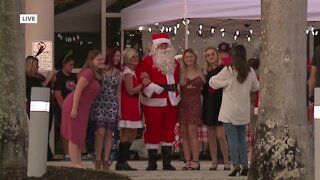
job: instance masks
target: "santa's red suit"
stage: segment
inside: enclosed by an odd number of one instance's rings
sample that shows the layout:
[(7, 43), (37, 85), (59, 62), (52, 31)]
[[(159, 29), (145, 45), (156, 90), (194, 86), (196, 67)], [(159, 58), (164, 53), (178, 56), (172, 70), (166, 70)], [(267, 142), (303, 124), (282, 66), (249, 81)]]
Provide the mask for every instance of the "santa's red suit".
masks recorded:
[(179, 71), (180, 67), (178, 61), (175, 61), (175, 66), (174, 73), (167, 74), (163, 74), (159, 69), (155, 67), (152, 56), (146, 56), (140, 63), (139, 68), (138, 66), (137, 76), (140, 77), (142, 72), (146, 72), (150, 77), (151, 83), (144, 88), (141, 95), (140, 100), (143, 106), (142, 108), (145, 119), (146, 129), (144, 136), (147, 149), (158, 149), (159, 146), (172, 146), (175, 139), (174, 130), (176, 122), (177, 114), (177, 106), (180, 100), (180, 96), (177, 90), (177, 85), (179, 81)]

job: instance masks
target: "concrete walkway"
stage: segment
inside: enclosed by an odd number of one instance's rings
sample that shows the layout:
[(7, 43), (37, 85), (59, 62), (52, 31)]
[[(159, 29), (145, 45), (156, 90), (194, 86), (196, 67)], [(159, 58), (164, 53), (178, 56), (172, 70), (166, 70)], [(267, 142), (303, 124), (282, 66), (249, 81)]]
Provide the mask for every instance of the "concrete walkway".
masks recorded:
[[(138, 169), (138, 171), (115, 171), (115, 161), (110, 168), (110, 171), (117, 173), (126, 175), (130, 177), (131, 179), (136, 180), (182, 180), (180, 179), (187, 180), (210, 180), (208, 179), (217, 180), (239, 179), (243, 180), (248, 178), (246, 177), (229, 177), (228, 174), (232, 171), (223, 171), (223, 165), (219, 165), (218, 170), (216, 171), (210, 171), (208, 170), (211, 164), (211, 161), (200, 161), (201, 165), (201, 171), (185, 171), (181, 170), (184, 165), (183, 161), (173, 161), (172, 164), (179, 170), (173, 171), (162, 171), (162, 162), (160, 159), (158, 162), (158, 171), (146, 171), (145, 169), (147, 165), (147, 161), (129, 161), (129, 164), (133, 167)], [(53, 166), (70, 166), (70, 161), (52, 161), (47, 163), (48, 165)], [(85, 161), (85, 167), (94, 169), (94, 165), (92, 161)]]

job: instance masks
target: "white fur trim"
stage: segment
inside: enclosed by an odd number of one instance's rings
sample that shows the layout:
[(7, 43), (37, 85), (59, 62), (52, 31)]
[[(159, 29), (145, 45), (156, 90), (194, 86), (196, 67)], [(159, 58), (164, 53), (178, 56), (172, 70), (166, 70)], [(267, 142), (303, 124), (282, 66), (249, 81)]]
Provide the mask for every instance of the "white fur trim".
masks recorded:
[(163, 107), (167, 106), (167, 99), (165, 98), (149, 98), (142, 96), (140, 96), (140, 100), (141, 104), (148, 106), (155, 107)]
[(146, 145), (146, 149), (157, 149), (158, 151), (159, 147), (159, 144), (151, 144), (147, 143)]
[(165, 142), (161, 141), (160, 144), (162, 146), (173, 146), (174, 143), (173, 142), (169, 143), (171, 142)]
[(135, 76), (135, 72), (130, 69), (131, 68), (125, 67), (123, 71), (123, 75), (127, 74), (131, 74), (131, 75)]
[(164, 43), (169, 43), (167, 44), (171, 45), (170, 39), (164, 38), (157, 38), (159, 39), (154, 39), (153, 41), (153, 45), (158, 45)]
[(142, 122), (143, 121), (137, 121), (123, 120), (119, 120), (119, 124), (118, 122), (119, 128), (129, 128), (136, 129), (141, 128), (143, 127)]
[[(173, 106), (177, 106), (181, 98), (179, 94), (179, 96), (176, 96), (176, 92), (173, 92), (169, 91), (168, 94), (170, 102)], [(170, 84), (176, 84), (174, 79), (174, 75), (172, 73), (170, 74), (166, 74), (167, 83)]]
[(162, 93), (164, 89), (158, 85), (154, 83), (150, 83), (147, 87), (144, 88), (143, 92), (147, 97), (151, 97), (154, 92), (156, 92), (158, 94)]

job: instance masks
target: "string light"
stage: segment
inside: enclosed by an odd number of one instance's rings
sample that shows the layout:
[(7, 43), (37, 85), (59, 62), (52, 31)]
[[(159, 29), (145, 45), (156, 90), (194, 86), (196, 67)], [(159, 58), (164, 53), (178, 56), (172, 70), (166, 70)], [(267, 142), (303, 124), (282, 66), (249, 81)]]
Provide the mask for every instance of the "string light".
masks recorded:
[(170, 25), (169, 30), (170, 33), (172, 31), (172, 27)]
[(152, 30), (151, 27), (149, 26), (148, 30), (151, 34)]
[(222, 35), (223, 38), (225, 36), (225, 32), (223, 30)]
[(234, 40), (238, 39), (237, 38), (237, 35), (234, 35)]
[(156, 21), (155, 26), (158, 26), (160, 24), (157, 22)]
[(251, 40), (251, 37), (249, 36), (248, 35), (247, 39), (250, 43)]
[(253, 34), (253, 31), (251, 27), (249, 30), (250, 34)]
[(181, 24), (177, 23), (176, 27), (179, 29), (180, 25)]
[(201, 23), (199, 26), (200, 31), (201, 30), (203, 29), (203, 25)]
[(215, 30), (215, 28), (213, 27), (211, 27), (211, 34), (213, 34)]
[(188, 36), (190, 33), (189, 29), (187, 32)]
[(238, 29), (236, 32), (236, 36), (239, 36), (240, 33)]
[(221, 27), (220, 32), (224, 32), (225, 30), (226, 29), (222, 28)]
[(202, 35), (202, 30), (201, 29), (198, 31), (199, 35)]

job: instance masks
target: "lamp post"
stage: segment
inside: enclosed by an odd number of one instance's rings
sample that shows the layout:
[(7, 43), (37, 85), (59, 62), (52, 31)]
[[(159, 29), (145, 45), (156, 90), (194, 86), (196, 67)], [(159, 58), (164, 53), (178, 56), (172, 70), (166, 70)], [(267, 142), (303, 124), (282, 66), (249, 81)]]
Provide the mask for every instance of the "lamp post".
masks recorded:
[(30, 114), (29, 138), (28, 156), (27, 177), (40, 177), (44, 175), (46, 171), (47, 167), (47, 159), (48, 137), (49, 116), (50, 104), (50, 89), (42, 87), (33, 87), (31, 90)]

